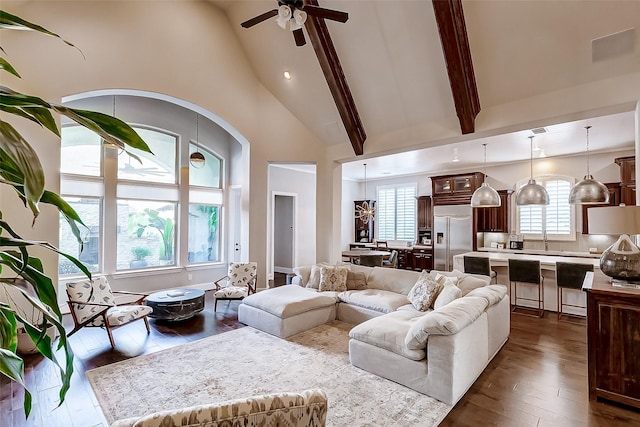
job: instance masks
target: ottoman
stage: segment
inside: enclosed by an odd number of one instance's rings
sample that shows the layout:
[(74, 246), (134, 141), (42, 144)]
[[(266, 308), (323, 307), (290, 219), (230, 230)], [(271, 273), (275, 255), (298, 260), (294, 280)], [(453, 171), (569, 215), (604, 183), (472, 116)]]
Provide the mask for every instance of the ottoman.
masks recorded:
[(253, 294), (244, 298), (238, 309), (238, 318), (240, 322), (281, 338), (285, 338), (336, 319), (337, 296), (334, 292), (328, 295), (303, 288), (296, 285), (285, 285)]

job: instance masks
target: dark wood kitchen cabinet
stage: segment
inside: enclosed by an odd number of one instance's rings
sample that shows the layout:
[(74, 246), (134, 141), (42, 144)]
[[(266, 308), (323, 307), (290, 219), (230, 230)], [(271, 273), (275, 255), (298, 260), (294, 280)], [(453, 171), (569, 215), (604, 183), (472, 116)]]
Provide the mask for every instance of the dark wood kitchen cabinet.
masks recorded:
[(417, 200), (417, 223), (418, 231), (427, 231), (432, 229), (432, 205), (430, 196), (420, 196)]
[(498, 191), (501, 201), (501, 207), (478, 208), (474, 208), (474, 213), (476, 224), (476, 232), (489, 232), (510, 233), (510, 195), (514, 191), (509, 189)]
[(636, 205), (636, 191), (635, 168), (635, 156), (627, 156), (614, 159), (614, 162), (620, 166), (620, 186), (621, 184), (620, 193), (620, 203), (624, 203), (626, 205)]
[(414, 247), (411, 253), (411, 266), (413, 270), (420, 271), (425, 270), (433, 270), (433, 248), (420, 248)]
[(588, 210), (593, 207), (614, 206), (618, 206), (621, 202), (621, 183), (605, 183), (604, 185), (608, 188), (609, 192), (609, 204), (586, 205), (582, 205), (582, 234), (588, 234)]
[(605, 280), (594, 280), (592, 288), (587, 290), (588, 375), (590, 400), (604, 399), (640, 408), (640, 290), (614, 287)]
[(480, 172), (473, 172), (464, 174), (441, 176), (435, 176), (431, 177), (432, 185), (432, 198), (434, 206), (441, 205), (469, 204), (473, 193), (482, 183), (484, 179), (484, 175)]

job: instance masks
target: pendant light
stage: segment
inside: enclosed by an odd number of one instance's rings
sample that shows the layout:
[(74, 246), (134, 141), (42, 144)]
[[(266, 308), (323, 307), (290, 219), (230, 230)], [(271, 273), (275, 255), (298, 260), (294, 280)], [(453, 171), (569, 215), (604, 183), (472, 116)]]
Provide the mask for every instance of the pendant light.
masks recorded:
[(205, 158), (203, 154), (199, 152), (199, 114), (196, 114), (196, 152), (191, 153), (189, 158), (191, 166), (197, 169), (204, 167), (205, 163)]
[(356, 206), (356, 213), (355, 215), (356, 219), (360, 219), (365, 224), (367, 224), (375, 218), (375, 208), (372, 204), (370, 205), (366, 195), (367, 185), (367, 181), (366, 168), (367, 164), (365, 162), (364, 166), (365, 172), (364, 171), (365, 195), (365, 200), (360, 205)]
[(533, 178), (533, 140), (534, 136), (530, 136), (530, 178), (527, 184), (518, 189), (516, 196), (516, 206), (537, 205), (548, 205), (550, 202), (547, 190), (541, 185), (536, 183), (536, 182)]
[[(117, 143), (115, 139), (108, 141), (104, 139), (103, 140), (103, 145), (107, 148), (113, 149), (118, 151), (118, 155), (124, 152), (124, 144), (121, 145)], [(112, 117), (116, 118), (116, 95), (113, 95), (112, 116)]]
[(587, 172), (582, 181), (580, 181), (570, 189), (569, 204), (583, 204), (587, 205), (594, 204), (605, 204), (609, 202), (609, 191), (605, 185), (594, 179), (589, 170), (589, 130), (592, 126), (586, 126), (586, 139), (587, 143), (586, 147), (587, 159)]
[(483, 144), (484, 154), (484, 180), (481, 186), (477, 189), (476, 189), (471, 198), (471, 206), (474, 208), (497, 207), (501, 207), (501, 199), (497, 191), (490, 186), (487, 182), (486, 163), (486, 143)]

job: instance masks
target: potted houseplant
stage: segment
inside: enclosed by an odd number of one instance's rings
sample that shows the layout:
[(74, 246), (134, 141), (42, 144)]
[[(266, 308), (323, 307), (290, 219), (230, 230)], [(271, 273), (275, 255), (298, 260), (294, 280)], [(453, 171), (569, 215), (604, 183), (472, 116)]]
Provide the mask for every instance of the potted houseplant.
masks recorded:
[[(0, 211), (0, 270), (3, 274), (0, 278), (0, 287), (19, 293), (37, 315), (25, 316), (26, 310), (17, 308), (14, 299), (0, 297), (0, 373), (25, 387), (24, 402), (25, 415), (29, 415), (31, 408), (31, 395), (25, 385), (23, 360), (17, 353), (18, 329), (22, 326), (41, 354), (57, 365), (61, 374), (60, 403), (64, 401), (73, 370), (73, 356), (62, 321), (62, 316), (57, 303), (56, 290), (52, 280), (45, 274), (41, 260), (30, 255), (31, 248), (38, 246), (60, 254), (78, 267), (88, 277), (92, 277), (87, 268), (75, 258), (63, 253), (47, 242), (23, 239), (18, 231), (4, 220)], [(127, 151), (131, 147), (150, 153), (149, 147), (131, 127), (119, 119), (101, 113), (71, 108), (16, 91), (0, 84), (0, 108), (5, 114), (0, 120), (0, 184), (12, 186), (16, 193), (16, 201), (31, 210), (35, 221), (40, 212), (39, 203), (53, 204), (68, 223), (79, 244), (82, 245), (80, 229), (85, 226), (75, 211), (57, 194), (45, 189), (44, 172), (37, 153), (19, 132), (5, 118), (9, 116), (19, 120), (29, 120), (60, 136), (53, 114), (63, 115), (100, 135), (105, 144), (115, 145)], [(28, 30), (59, 39), (69, 45), (73, 45), (47, 29), (4, 11), (0, 9), (0, 30)], [(20, 79), (19, 71), (4, 57), (11, 51), (4, 44), (0, 50), (0, 73), (7, 72)], [(58, 345), (47, 333), (51, 324), (59, 334)], [(58, 360), (55, 350), (63, 350), (63, 360)]]
[(144, 267), (148, 265), (148, 262), (144, 259), (151, 254), (151, 250), (145, 247), (139, 246), (132, 248), (132, 252), (135, 258), (130, 263), (130, 268), (140, 268)]

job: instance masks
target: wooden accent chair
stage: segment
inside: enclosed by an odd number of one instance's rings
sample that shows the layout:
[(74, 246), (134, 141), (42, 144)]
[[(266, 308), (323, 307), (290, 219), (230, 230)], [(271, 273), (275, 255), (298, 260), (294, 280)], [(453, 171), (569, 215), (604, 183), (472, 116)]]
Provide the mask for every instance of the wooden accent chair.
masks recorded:
[(218, 300), (242, 300), (247, 296), (256, 292), (257, 282), (257, 262), (249, 262), (235, 263), (233, 262), (229, 264), (228, 274), (214, 282), (215, 287), (214, 294), (214, 313), (217, 309), (217, 304)]
[(398, 251), (396, 250), (392, 250), (391, 252), (388, 260), (383, 259), (382, 264), (383, 267), (392, 268), (397, 268), (398, 266)]
[(586, 308), (586, 306), (571, 304), (567, 304), (563, 302), (564, 292), (566, 290), (571, 290), (578, 291), (582, 294), (584, 294), (581, 290), (586, 273), (590, 271), (593, 272), (594, 268), (592, 264), (570, 263), (556, 262), (556, 280), (557, 286), (558, 308), (557, 314), (558, 320), (562, 320), (562, 316), (577, 316), (563, 311), (564, 307)]
[[(144, 305), (143, 300), (148, 295), (125, 291), (113, 291), (105, 277), (98, 277), (92, 280), (85, 280), (77, 282), (69, 282), (65, 285), (68, 298), (68, 302), (75, 326), (68, 336), (72, 335), (83, 327), (104, 327), (108, 334), (111, 346), (115, 348), (112, 330), (137, 320), (143, 319), (148, 333), (150, 332), (147, 316), (153, 312), (152, 308)], [(118, 305), (113, 294), (124, 294), (140, 296), (136, 300)]]
[(360, 255), (359, 259), (360, 261), (360, 265), (365, 266), (372, 266), (370, 267), (382, 266), (383, 256), (384, 255), (378, 255), (362, 254), (364, 255)]

